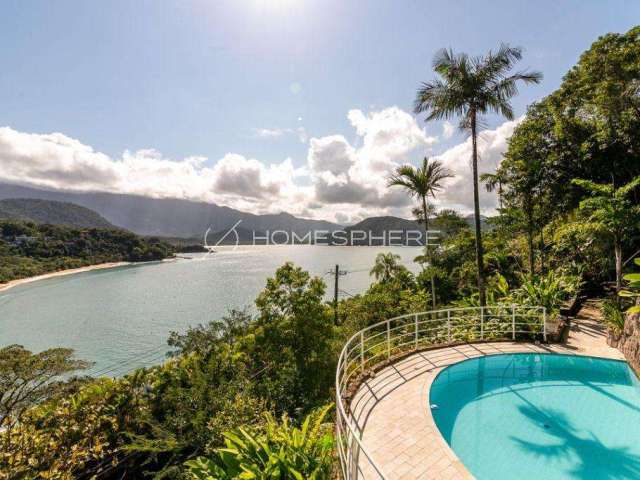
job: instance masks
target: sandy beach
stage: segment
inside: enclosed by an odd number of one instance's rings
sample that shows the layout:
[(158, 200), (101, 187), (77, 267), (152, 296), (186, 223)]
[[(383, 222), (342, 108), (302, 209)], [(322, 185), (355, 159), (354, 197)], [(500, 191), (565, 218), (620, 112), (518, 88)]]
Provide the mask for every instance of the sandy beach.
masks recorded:
[(3, 292), (16, 286), (50, 278), (75, 274), (90, 271), (118, 267), (132, 264), (132, 262), (109, 262), (107, 263), (98, 264), (72, 269), (67, 269), (36, 276), (13, 280), (4, 284), (0, 284), (0, 292)]

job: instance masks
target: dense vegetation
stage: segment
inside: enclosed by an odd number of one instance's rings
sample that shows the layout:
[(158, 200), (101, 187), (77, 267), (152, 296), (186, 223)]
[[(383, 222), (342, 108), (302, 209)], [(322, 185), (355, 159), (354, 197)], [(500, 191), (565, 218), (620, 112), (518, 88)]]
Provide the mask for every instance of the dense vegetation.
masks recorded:
[(152, 239), (144, 239), (132, 233), (123, 230), (94, 228), (75, 228), (62, 226), (19, 221), (10, 221), (0, 220), (0, 283), (15, 279), (38, 275), (55, 271), (108, 262), (125, 261), (137, 262), (141, 261), (160, 260), (172, 254), (172, 248), (167, 243)]
[[(306, 478), (327, 479), (332, 477), (331, 438), (325, 416), (332, 400), (335, 363), (342, 344), (354, 331), (390, 317), (439, 305), (525, 304), (544, 305), (553, 316), (565, 299), (579, 291), (613, 292), (604, 309), (611, 328), (620, 331), (623, 310), (640, 295), (640, 278), (631, 259), (640, 247), (640, 143), (640, 27), (625, 34), (600, 37), (567, 75), (560, 89), (531, 107), (511, 138), (499, 171), (483, 176), (487, 187), (499, 192), (501, 209), (483, 233), (476, 222), (473, 230), (453, 211), (432, 212), (422, 201), (428, 197), (419, 193), (418, 219), (446, 233), (439, 245), (415, 259), (425, 267), (415, 276), (391, 254), (380, 254), (370, 273), (375, 280), (366, 292), (339, 301), (337, 326), (333, 320), (333, 307), (324, 301), (326, 283), (289, 263), (278, 269), (255, 301), (256, 315), (232, 310), (225, 318), (170, 335), (171, 357), (163, 365), (136, 371), (120, 379), (55, 379), (86, 367), (63, 348), (34, 354), (14, 345), (0, 351), (0, 478), (202, 478)], [(476, 76), (486, 68), (495, 83), (520, 53), (506, 47), (477, 61), (463, 56), (441, 55), (438, 72), (447, 82), (433, 85), (440, 93), (466, 93), (451, 98), (420, 91), (420, 105), (435, 117), (466, 111), (461, 125), (465, 130), (477, 123), (477, 113), (494, 110), (507, 114), (512, 85), (488, 93), (480, 104), (469, 92), (477, 85), (467, 72), (458, 80), (455, 65), (470, 66)], [(5, 223), (3, 228), (29, 229), (7, 235), (32, 234), (41, 239), (18, 254), (5, 241), (1, 247), (16, 257), (55, 259), (69, 240), (81, 260), (105, 251), (133, 255), (137, 248), (92, 249), (93, 241), (116, 245), (115, 237), (130, 246), (141, 240), (122, 232), (62, 229), (70, 234), (49, 244), (53, 227)]]
[(11, 220), (30, 221), (36, 223), (41, 223), (82, 228), (117, 228), (96, 212), (87, 208), (72, 203), (47, 200), (18, 198), (0, 200), (0, 219), (5, 220)]

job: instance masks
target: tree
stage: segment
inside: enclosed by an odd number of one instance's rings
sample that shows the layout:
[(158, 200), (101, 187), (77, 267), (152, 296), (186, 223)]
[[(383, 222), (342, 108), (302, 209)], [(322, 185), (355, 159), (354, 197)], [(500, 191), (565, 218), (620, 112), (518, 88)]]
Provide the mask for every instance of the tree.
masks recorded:
[(414, 110), (416, 114), (427, 113), (426, 121), (446, 119), (456, 116), (461, 117), (460, 128), (469, 131), (472, 139), (472, 161), (476, 246), (477, 281), (481, 306), (486, 304), (479, 198), (478, 175), (478, 152), (477, 145), (479, 125), (482, 116), (488, 113), (498, 113), (509, 119), (515, 117), (509, 101), (517, 93), (518, 82), (539, 83), (543, 75), (537, 72), (520, 72), (509, 75), (510, 70), (522, 56), (521, 49), (502, 44), (496, 53), (491, 51), (483, 57), (469, 57), (466, 53), (454, 54), (453, 51), (444, 49), (437, 53), (433, 61), (434, 70), (441, 77), (431, 82), (423, 83), (416, 96)]
[(277, 269), (274, 277), (267, 280), (266, 286), (256, 299), (259, 314), (249, 333), (254, 339), (249, 353), (264, 372), (260, 376), (262, 396), (270, 399), (278, 410), (292, 412), (297, 409), (304, 411), (326, 401), (326, 394), (332, 385), (337, 355), (332, 349), (334, 334), (333, 318), (324, 302), (325, 284), (320, 278), (312, 277), (305, 271), (289, 262)]
[[(0, 349), (0, 428), (5, 428), (10, 432), (11, 428), (21, 421), (24, 414), (28, 409), (61, 393), (67, 385), (59, 378), (75, 371), (88, 368), (91, 364), (73, 357), (73, 350), (65, 348), (53, 348), (34, 354), (20, 345), (11, 345)], [(7, 432), (6, 439), (10, 436)]]
[(381, 253), (377, 254), (374, 265), (370, 272), (371, 275), (379, 282), (385, 283), (402, 273), (407, 272), (407, 268), (397, 262), (402, 258), (399, 255), (389, 252), (385, 253)]
[(190, 354), (195, 352), (203, 356), (207, 356), (212, 351), (221, 343), (225, 344), (231, 348), (246, 332), (251, 321), (251, 315), (245, 310), (241, 310), (231, 309), (228, 314), (224, 316), (219, 320), (210, 321), (206, 326), (201, 324), (195, 327), (189, 327), (185, 333), (171, 332), (167, 342), (169, 346), (178, 349), (170, 354), (173, 356)]
[[(427, 200), (429, 196), (435, 197), (436, 192), (442, 188), (442, 181), (453, 176), (451, 172), (443, 167), (442, 163), (436, 160), (430, 163), (428, 157), (424, 157), (422, 167), (416, 168), (410, 165), (404, 165), (397, 168), (395, 172), (388, 180), (388, 186), (399, 186), (404, 188), (410, 195), (419, 199), (421, 203), (422, 213), (422, 217), (425, 228), (425, 251), (427, 259), (430, 260), (429, 231), (429, 210)], [(436, 309), (436, 293), (434, 276), (431, 274), (431, 292), (433, 308)]]
[(622, 248), (623, 242), (631, 232), (637, 230), (640, 222), (640, 206), (634, 204), (629, 198), (636, 188), (640, 187), (640, 175), (625, 185), (617, 188), (612, 184), (599, 184), (585, 179), (574, 179), (573, 183), (589, 192), (592, 196), (587, 198), (580, 203), (579, 210), (587, 215), (590, 222), (593, 222), (600, 226), (605, 233), (610, 236), (614, 248), (616, 276), (616, 287), (619, 292), (622, 286)]

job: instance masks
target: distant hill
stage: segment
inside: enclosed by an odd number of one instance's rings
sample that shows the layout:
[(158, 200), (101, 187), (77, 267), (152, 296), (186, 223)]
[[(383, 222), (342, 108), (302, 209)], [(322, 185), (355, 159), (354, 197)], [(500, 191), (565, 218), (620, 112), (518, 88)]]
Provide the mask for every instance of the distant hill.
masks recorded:
[[(483, 231), (489, 229), (490, 229), (490, 227), (487, 221), (488, 221), (488, 217), (484, 216), (485, 215), (480, 215), (480, 218), (481, 228)], [(468, 224), (471, 229), (475, 228), (474, 224), (475, 220), (474, 221), (475, 216), (472, 214), (463, 217), (464, 219)]]
[(76, 193), (61, 191), (44, 190), (7, 184), (0, 184), (0, 199), (15, 198), (28, 198), (68, 202), (88, 208), (103, 216), (110, 223), (141, 235), (189, 238), (201, 238), (209, 227), (214, 232), (229, 230), (238, 220), (242, 221), (240, 226), (249, 231), (264, 232), (278, 230), (294, 231), (299, 235), (314, 230), (326, 230), (333, 231), (342, 227), (334, 223), (294, 217), (288, 213), (257, 215), (210, 203), (189, 201), (178, 199), (161, 199), (132, 195), (105, 193)]
[[(415, 246), (424, 244), (424, 238), (421, 237), (418, 242), (418, 232), (423, 236), (425, 228), (414, 221), (392, 216), (382, 216), (380, 217), (371, 217), (344, 229), (348, 233), (348, 238), (353, 240), (352, 245), (411, 245)], [(409, 236), (408, 241), (406, 236), (408, 231), (415, 232)], [(367, 238), (363, 239), (359, 237), (366, 233)], [(389, 238), (390, 234), (394, 236), (392, 239)], [(403, 232), (401, 234), (389, 232)]]
[(93, 210), (71, 203), (48, 200), (44, 200), (27, 198), (16, 198), (0, 200), (0, 219), (30, 221), (38, 223), (61, 225), (80, 228), (116, 228), (111, 223)]

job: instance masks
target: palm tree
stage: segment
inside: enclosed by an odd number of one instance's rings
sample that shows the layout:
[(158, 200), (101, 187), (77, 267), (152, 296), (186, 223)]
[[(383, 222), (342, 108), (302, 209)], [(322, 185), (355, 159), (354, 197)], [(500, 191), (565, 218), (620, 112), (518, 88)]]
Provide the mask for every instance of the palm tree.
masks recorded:
[(384, 283), (390, 280), (400, 273), (406, 270), (404, 266), (398, 263), (401, 258), (399, 255), (390, 252), (386, 253), (379, 253), (376, 257), (374, 266), (369, 273), (374, 276), (376, 280)]
[(499, 202), (499, 210), (502, 211), (503, 207), (503, 186), (504, 180), (502, 176), (499, 172), (493, 174), (489, 173), (484, 173), (480, 175), (480, 181), (485, 183), (486, 191), (490, 193), (497, 189), (498, 200)]
[(460, 116), (460, 129), (469, 131), (472, 139), (472, 159), (475, 227), (479, 298), (482, 306), (486, 304), (484, 277), (483, 250), (481, 234), (478, 177), (478, 159), (477, 138), (482, 116), (488, 113), (496, 113), (513, 120), (514, 116), (509, 100), (518, 93), (517, 87), (519, 82), (530, 83), (538, 83), (543, 76), (538, 72), (522, 72), (508, 74), (514, 65), (522, 56), (522, 49), (502, 44), (496, 53), (491, 51), (483, 57), (471, 57), (464, 53), (454, 54), (452, 50), (444, 49), (437, 53), (433, 62), (433, 68), (440, 78), (422, 84), (417, 93), (414, 108), (416, 114), (427, 113), (426, 121), (447, 119)]
[[(410, 165), (404, 165), (397, 168), (395, 172), (388, 180), (388, 186), (398, 186), (402, 187), (412, 196), (418, 198), (421, 202), (421, 218), (424, 224), (425, 230), (425, 248), (426, 258), (430, 261), (430, 252), (428, 240), (429, 222), (429, 214), (433, 212), (433, 207), (428, 204), (427, 200), (428, 196), (435, 197), (436, 192), (442, 188), (441, 182), (445, 179), (453, 176), (450, 171), (443, 167), (442, 163), (437, 160), (430, 162), (428, 157), (424, 157), (421, 167), (417, 168)], [(433, 274), (431, 276), (431, 289), (432, 303), (435, 310), (436, 305), (436, 299), (435, 282)]]

